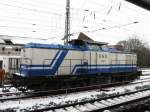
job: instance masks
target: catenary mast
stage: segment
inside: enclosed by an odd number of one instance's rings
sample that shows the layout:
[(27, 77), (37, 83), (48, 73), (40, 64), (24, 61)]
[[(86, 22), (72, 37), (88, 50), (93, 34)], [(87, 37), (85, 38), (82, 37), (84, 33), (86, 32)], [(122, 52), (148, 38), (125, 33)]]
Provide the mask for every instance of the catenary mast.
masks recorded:
[(65, 24), (65, 36), (64, 34), (65, 43), (68, 44), (68, 42), (70, 39), (70, 0), (66, 0), (66, 11)]

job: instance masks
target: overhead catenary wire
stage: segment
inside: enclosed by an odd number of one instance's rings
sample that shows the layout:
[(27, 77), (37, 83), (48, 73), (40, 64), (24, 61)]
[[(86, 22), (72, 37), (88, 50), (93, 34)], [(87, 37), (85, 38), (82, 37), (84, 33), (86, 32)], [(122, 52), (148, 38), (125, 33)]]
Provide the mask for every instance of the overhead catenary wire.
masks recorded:
[[(9, 19), (10, 21), (12, 20), (12, 21), (19, 21), (19, 22), (21, 21), (25, 23), (31, 23), (32, 24), (32, 23), (39, 23), (39, 24), (44, 24), (43, 22), (40, 21), (47, 21), (47, 22), (51, 22), (51, 20), (55, 19), (55, 20), (58, 18), (59, 21), (61, 21), (61, 20), (63, 17), (59, 17), (59, 16), (51, 16), (47, 18), (41, 18), (39, 19), (39, 18), (31, 18), (29, 16), (21, 16), (19, 15), (19, 16), (11, 16), (11, 15), (10, 16), (6, 16), (4, 15), (0, 17), (1, 19), (3, 19), (3, 20), (5, 19), (8, 20)], [(12, 19), (10, 20), (10, 19)], [(46, 23), (45, 24), (46, 24)]]
[[(129, 7), (120, 2), (122, 7), (123, 7), (129, 10), (141, 15), (146, 17), (149, 18), (150, 16), (150, 15), (145, 14), (142, 12), (138, 10), (134, 9), (131, 7)], [(115, 1), (113, 1), (115, 0), (111, 0), (109, 1), (117, 5), (119, 3)], [(126, 3), (128, 1), (124, 1), (122, 0), (122, 2)], [(147, 17), (147, 16), (148, 16), (149, 17)]]
[[(132, 31), (126, 28), (123, 28), (123, 27), (134, 24), (138, 24), (140, 22), (136, 21), (134, 22), (133, 22), (121, 25), (110, 26), (105, 28), (101, 28), (92, 30), (84, 31), (82, 32), (88, 33), (95, 32), (101, 30), (108, 30), (116, 28), (120, 28), (124, 30), (128, 30), (132, 32), (135, 32), (133, 31)], [(58, 37), (63, 37), (63, 35), (58, 35), (60, 36), (56, 36), (48, 38), (47, 39), (47, 40), (51, 39), (60, 38)], [(71, 36), (75, 34), (79, 34), (81, 32), (74, 32), (69, 35)]]
[[(93, 21), (95, 18), (95, 21), (91, 24), (87, 24), (87, 26), (85, 22), (85, 26), (86, 28), (84, 28), (88, 30), (86, 31), (91, 31), (92, 32), (91, 28), (94, 29), (94, 27), (100, 27), (99, 26), (99, 24), (95, 25), (97, 26), (93, 26), (97, 23), (98, 23), (97, 20), (100, 20), (98, 21), (104, 23), (103, 25), (105, 26), (100, 26), (104, 29), (103, 30), (106, 28), (106, 24), (109, 24), (107, 22), (110, 20), (106, 19), (106, 22), (103, 22), (103, 21), (100, 14), (103, 13), (106, 13), (106, 8), (107, 10), (111, 7), (107, 8), (109, 7), (106, 7), (110, 5), (105, 5), (103, 10), (96, 10), (98, 11), (88, 8), (90, 9), (87, 8), (88, 11), (89, 9), (89, 16), (92, 12), (93, 14), (93, 20), (89, 20), (89, 23)], [(72, 19), (77, 19), (73, 21), (80, 21), (81, 23), (80, 18), (83, 18), (79, 16), (76, 16)], [(81, 9), (72, 8), (72, 10), (78, 10), (80, 16), (81, 15), (83, 15), (79, 12), (86, 10), (87, 9), (79, 10)], [(79, 24), (79, 25), (74, 25), (75, 27), (79, 27), (80, 25), (81, 28), (84, 27), (84, 26), (83, 26)], [(59, 27), (55, 27), (59, 24), (57, 21), (56, 26), (54, 26), (55, 30), (57, 28), (60, 28), (60, 25)], [(112, 21), (111, 24), (116, 24), (117, 21)], [(30, 25), (35, 27), (36, 26), (37, 26), (37, 27), (41, 25), (35, 25), (35, 26), (33, 25), (32, 24)], [(34, 11), (32, 12), (40, 13), (42, 12), (40, 12), (37, 10), (38, 11)], [(34, 18), (33, 21), (36, 20), (38, 20), (38, 18)], [(135, 19), (133, 16), (131, 20), (135, 20)], [(58, 16), (54, 14), (55, 12), (51, 15)], [(109, 15), (110, 19), (112, 15)], [(43, 26), (43, 30), (45, 27), (46, 26)], [(98, 29), (100, 28), (95, 28), (95, 30)], [(88, 17), (84, 16), (86, 17), (84, 18), (90, 18)], [(94, 22), (95, 24), (92, 26), (92, 25)], [(24, 17), (27, 16), (26, 14)], [(63, 27), (62, 25), (64, 24), (61, 25), (63, 29)], [(25, 20), (25, 19), (26, 18), (22, 19)], [(9, 27), (10, 26), (6, 27), (9, 28)], [(13, 26), (10, 27), (13, 28)], [(24, 23), (26, 24), (25, 21)], [(47, 26), (50, 27), (52, 26)], [(27, 18), (29, 18), (28, 16)], [(36, 22), (35, 24), (37, 24)], [(17, 29), (19, 29), (18, 27)], [(121, 5), (122, 7), (122, 4)], [(105, 9), (105, 12), (104, 11)], [(16, 22), (17, 24), (17, 21)]]
[[(85, 31), (83, 31), (88, 33), (95, 32), (101, 30), (107, 30), (115, 28), (124, 27), (130, 25), (140, 23), (136, 21), (134, 22), (133, 22), (121, 25), (116, 25), (109, 27), (105, 27), (92, 30)], [(76, 33), (72, 33), (72, 34), (76, 34), (81, 32), (77, 32)]]
[(32, 27), (20, 26), (15, 26), (5, 25), (1, 25), (0, 27), (6, 28), (4, 27), (10, 28), (14, 28), (21, 29), (19, 28), (24, 29), (42, 29), (45, 30), (43, 29), (49, 30), (49, 28), (44, 28), (46, 27), (42, 28), (44, 27)]
[[(17, 23), (17, 21), (18, 21), (18, 23), (21, 23), (22, 19), (20, 19), (18, 18), (19, 20), (5, 20), (5, 21), (13, 21)], [(30, 24), (29, 22), (32, 21), (29, 19), (30, 21), (23, 21), (23, 22), (28, 24), (28, 23)], [(100, 20), (101, 19), (100, 17), (96, 16), (96, 18), (98, 18), (99, 20), (103, 22), (102, 20)], [(80, 19), (81, 17), (79, 18), (78, 17), (75, 17), (76, 19)], [(11, 17), (11, 19), (14, 19), (14, 17)], [(7, 18), (6, 19), (8, 18), (8, 19), (10, 19), (7, 15)], [(35, 22), (35, 24), (37, 24), (37, 22)], [(4, 19), (1, 19), (1, 20), (4, 20)], [(34, 24), (34, 23), (31, 23), (31, 24)], [(48, 26), (48, 25), (45, 25), (45, 26)], [(16, 17), (15, 19), (17, 19)], [(60, 18), (59, 21), (60, 21)], [(108, 22), (108, 19), (107, 22)], [(94, 19), (96, 19), (94, 18)], [(51, 26), (49, 25), (49, 26)], [(34, 19), (33, 19), (34, 20)], [(21, 21), (20, 20), (21, 20)], [(77, 21), (78, 21), (78, 20)], [(57, 22), (57, 21), (56, 21)], [(113, 23), (113, 22), (112, 23)], [(51, 23), (50, 23), (51, 24)]]
[[(32, 5), (41, 5), (48, 6), (52, 4), (57, 8), (58, 6), (62, 6), (65, 5), (64, 1), (62, 0), (62, 2), (56, 2), (58, 3), (54, 2), (52, 1), (54, 0), (47, 1), (41, 0), (43, 1), (35, 0), (27, 0), (23, 1), (17, 0), (6, 0), (9, 1), (13, 2), (11, 1), (18, 3), (30, 5), (34, 6)], [(35, 3), (35, 1), (36, 1), (36, 2)]]
[[(6, 19), (0, 18), (0, 20), (5, 21), (13, 22), (14, 24), (14, 22), (18, 24), (19, 22), (21, 26), (22, 22), (23, 23), (26, 25), (30, 26), (34, 27), (32, 26), (37, 27), (35, 26), (39, 27), (41, 26), (44, 27), (55, 27), (51, 25), (47, 25), (34, 22), (36, 23), (28, 21), (17, 20), (9, 19)], [(64, 28), (62, 26), (58, 27), (61, 28), (61, 27)]]
[[(28, 29), (28, 27), (24, 27), (20, 26), (19, 27), (11, 26), (0, 26), (4, 28), (5, 27), (10, 28), (8, 27), (12, 28), (16, 28), (21, 29), (19, 28)], [(40, 29), (38, 28), (29, 28), (32, 29), (34, 32), (35, 30), (36, 29)], [(98, 24), (100, 24), (99, 22)], [(104, 26), (106, 26), (105, 24)], [(43, 29), (42, 27), (41, 29)], [(103, 29), (104, 31), (104, 28)], [(48, 29), (47, 28), (47, 30), (48, 30)], [(50, 31), (50, 30), (49, 29), (49, 31)]]
[(8, 6), (16, 8), (23, 9), (34, 12), (43, 13), (48, 14), (52, 14), (62, 16), (62, 14), (53, 12), (45, 11), (37, 9), (28, 8), (20, 6), (17, 6), (10, 4), (2, 2), (0, 2), (1, 6), (2, 5)]
[[(118, 2), (117, 2), (113, 0), (106, 0), (109, 1), (110, 3), (112, 3), (111, 5), (115, 7), (116, 6), (118, 7), (118, 5), (120, 5), (120, 2), (121, 2), (121, 6), (127, 9), (126, 10), (130, 10), (131, 12), (135, 12), (136, 13), (136, 15), (134, 15), (134, 18), (139, 18), (139, 16), (137, 16), (137, 14), (139, 14), (144, 16), (147, 17), (147, 20), (149, 20), (150, 15), (147, 15), (137, 10), (127, 6), (123, 4), (127, 2), (122, 0)], [(99, 5), (99, 6), (102, 6), (102, 7), (109, 8), (110, 7), (110, 5), (102, 4), (100, 2), (96, 2), (94, 3), (94, 1), (92, 2), (93, 5)], [(123, 15), (127, 15), (127, 14), (121, 14), (121, 16), (127, 17)], [(133, 15), (130, 15), (131, 18)], [(149, 16), (149, 17), (146, 16)], [(143, 16), (142, 19), (143, 19)], [(114, 4), (114, 5), (113, 4)]]
[[(10, 2), (10, 3), (14, 3), (18, 4), (18, 2), (21, 6), (25, 6), (25, 5), (34, 7), (39, 8), (41, 9), (46, 8), (45, 6), (47, 6), (48, 9), (50, 5), (52, 7), (50, 7), (53, 11), (56, 11), (52, 13), (55, 13), (59, 11), (61, 10), (56, 10), (58, 6), (59, 7), (63, 7), (63, 4), (60, 5), (59, 3), (61, 2), (58, 2), (57, 5), (54, 1), (52, 6), (51, 3), (46, 3), (44, 2), (38, 3), (37, 0), (35, 0), (37, 1), (32, 3), (33, 0), (29, 2), (31, 3), (28, 2), (30, 1), (25, 0), (27, 1), (23, 1), (17, 0), (18, 1), (14, 0), (6, 0)], [(55, 3), (55, 4), (54, 5), (54, 3)], [(44, 7), (41, 7), (42, 6)], [(55, 10), (54, 9), (55, 7)]]
[[(97, 20), (98, 19), (102, 19), (100, 15), (99, 17), (100, 13), (99, 13), (95, 11), (94, 11), (96, 15)], [(135, 17), (129, 16), (130, 19), (135, 20), (136, 19), (137, 20), (141, 20), (141, 18), (137, 17), (133, 18)], [(126, 15), (122, 15), (121, 13), (122, 18), (127, 18), (127, 16)], [(119, 16), (115, 14), (116, 15), (112, 14), (115, 16)], [(111, 17), (113, 15), (108, 15)], [(79, 15), (78, 17), (74, 17), (76, 18), (80, 17)], [(85, 19), (87, 17), (82, 17)], [(145, 20), (148, 21), (150, 19)], [(118, 20), (115, 21), (118, 22)], [(115, 20), (114, 18), (113, 20)], [(145, 21), (144, 19), (143, 21)], [(102, 12), (102, 11), (101, 10), (101, 12)], [(119, 13), (119, 15), (120, 15), (120, 14)], [(111, 18), (111, 20), (112, 20), (112, 19)]]
[[(40, 27), (40, 26), (45, 28), (46, 27), (52, 28), (50, 27), (57, 28), (53, 26), (55, 25), (49, 25), (37, 23), (24, 21), (14, 20), (10, 19), (12, 20), (6, 19), (4, 19), (0, 18), (1, 21), (6, 21), (11, 22), (15, 23), (14, 22), (18, 24), (18, 23), (28, 25), (33, 27), (33, 26), (35, 26)], [(35, 27), (33, 28), (37, 28)], [(59, 26), (59, 28), (60, 28), (60, 27)], [(63, 27), (62, 26), (62, 28), (63, 28)]]
[[(88, 33), (97, 31), (102, 30), (109, 30), (115, 28), (121, 28), (125, 26), (127, 26), (133, 24), (137, 24), (139, 22), (132, 22), (134, 23), (129, 23), (122, 25), (118, 25), (112, 26), (105, 28), (101, 28), (92, 30), (84, 31), (82, 32), (88, 32)], [(63, 36), (63, 34), (61, 35), (48, 38), (43, 39), (45, 40), (54, 39), (56, 38), (59, 38)], [(71, 35), (72, 35), (80, 33), (81, 32), (77, 32), (75, 33), (71, 33)]]
[[(101, 30), (99, 29), (95, 29), (97, 30), (92, 30), (94, 31)], [(104, 28), (100, 29), (102, 30), (106, 29)], [(93, 32), (91, 31), (85, 31), (88, 32)], [(4, 27), (8, 27), (6, 26), (1, 26)], [(116, 27), (118, 26), (113, 26)], [(120, 27), (120, 26), (119, 25), (119, 27)], [(19, 26), (19, 28), (20, 28), (20, 27)], [(111, 26), (111, 28), (112, 28), (112, 27)], [(109, 27), (109, 29), (110, 29), (110, 28)]]
[[(16, 7), (18, 6), (13, 6)], [(24, 7), (19, 7), (22, 8)], [(6, 4), (5, 3), (5, 5), (6, 5)], [(33, 9), (32, 8), (32, 10), (33, 10)], [(37, 10), (37, 12), (38, 12), (38, 11)]]
[[(121, 25), (115, 25), (113, 26), (100, 28), (92, 30), (83, 31), (83, 32), (88, 33), (94, 32), (102, 30), (110, 30), (111, 29), (124, 27), (129, 25), (138, 24), (140, 22), (136, 21), (134, 22), (132, 22)], [(71, 33), (70, 34), (70, 35), (79, 34), (81, 32), (73, 32)], [(51, 37), (53, 38), (46, 38), (49, 39), (54, 39), (56, 37)]]

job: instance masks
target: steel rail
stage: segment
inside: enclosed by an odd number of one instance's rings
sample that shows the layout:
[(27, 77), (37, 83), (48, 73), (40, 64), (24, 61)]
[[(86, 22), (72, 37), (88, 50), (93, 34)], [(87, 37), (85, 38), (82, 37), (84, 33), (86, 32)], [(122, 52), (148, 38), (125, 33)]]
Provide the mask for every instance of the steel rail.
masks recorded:
[[(93, 90), (97, 89), (104, 90), (107, 88), (112, 87), (117, 87), (125, 85), (125, 87), (126, 86), (131, 85), (137, 84), (139, 83), (150, 82), (150, 80), (142, 79), (142, 81), (138, 82), (129, 83), (131, 82), (129, 81), (114, 83), (100, 85), (96, 85), (81, 87), (71, 88), (63, 89), (53, 90), (41, 91), (25, 92), (10, 93), (0, 94), (0, 102), (8, 101), (13, 100), (23, 99), (32, 98), (45, 96), (56, 95), (61, 94), (65, 94), (79, 92), (84, 91)], [(9, 95), (16, 95), (16, 97), (12, 97)], [(9, 96), (11, 97), (6, 97), (4, 98), (1, 96)], [(150, 79), (150, 78), (146, 78), (149, 79)], [(126, 85), (125, 84), (128, 84)]]
[[(31, 110), (30, 112), (40, 112), (45, 111), (43, 112), (49, 111), (53, 111), (61, 109), (65, 109), (64, 110), (70, 107), (76, 108), (78, 105), (78, 107), (83, 106), (83, 108), (86, 104), (90, 104), (96, 107), (97, 106), (93, 104), (96, 102), (104, 101), (111, 100), (112, 100), (116, 98), (125, 97), (126, 95), (126, 97), (131, 95), (135, 95), (137, 93), (141, 93), (149, 91), (150, 92), (150, 88), (146, 89), (130, 92), (121, 94), (113, 96), (104, 97), (102, 98), (94, 99), (86, 101), (83, 101), (75, 103), (69, 104), (59, 105), (51, 107), (44, 108), (35, 110)], [(148, 96), (144, 96), (140, 98), (138, 98), (131, 100), (124, 102), (126, 101), (118, 103), (114, 104), (114, 102), (111, 106), (110, 104), (104, 107), (92, 109), (86, 110), (86, 112), (100, 112), (106, 109), (108, 109), (119, 106), (133, 102), (134, 102), (140, 99), (144, 99), (148, 97), (150, 97), (150, 93), (149, 94)], [(80, 111), (82, 112), (81, 109)]]

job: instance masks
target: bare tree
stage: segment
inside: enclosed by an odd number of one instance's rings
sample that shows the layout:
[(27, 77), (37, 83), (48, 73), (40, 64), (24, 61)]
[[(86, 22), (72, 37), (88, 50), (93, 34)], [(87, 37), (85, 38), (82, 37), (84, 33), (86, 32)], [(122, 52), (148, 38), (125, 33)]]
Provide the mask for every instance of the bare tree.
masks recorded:
[(133, 36), (129, 38), (129, 39), (121, 41), (116, 44), (121, 45), (122, 45), (125, 50), (134, 51), (138, 50), (144, 47), (145, 47), (146, 44), (141, 40), (139, 39), (138, 38), (136, 35), (131, 35)]
[(135, 52), (137, 55), (138, 62), (137, 60), (137, 62), (140, 67), (150, 67), (150, 50), (147, 43), (144, 43), (142, 40), (138, 39), (139, 38), (135, 35), (133, 35), (133, 36), (126, 40), (120, 41), (116, 44), (121, 45), (122, 45), (124, 49), (124, 50), (129, 51)]

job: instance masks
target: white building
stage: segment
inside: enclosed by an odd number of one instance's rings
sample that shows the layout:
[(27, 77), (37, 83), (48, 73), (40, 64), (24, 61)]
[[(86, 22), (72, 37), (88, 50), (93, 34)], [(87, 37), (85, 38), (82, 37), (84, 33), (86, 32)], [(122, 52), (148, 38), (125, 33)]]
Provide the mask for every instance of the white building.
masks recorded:
[(20, 57), (21, 49), (24, 45), (24, 44), (32, 42), (37, 43), (44, 43), (44, 41), (37, 39), (32, 39), (28, 37), (22, 37), (14, 36), (0, 35), (0, 69), (3, 69), (1, 68), (5, 69), (6, 72), (13, 73), (18, 71), (19, 70), (20, 62)]

